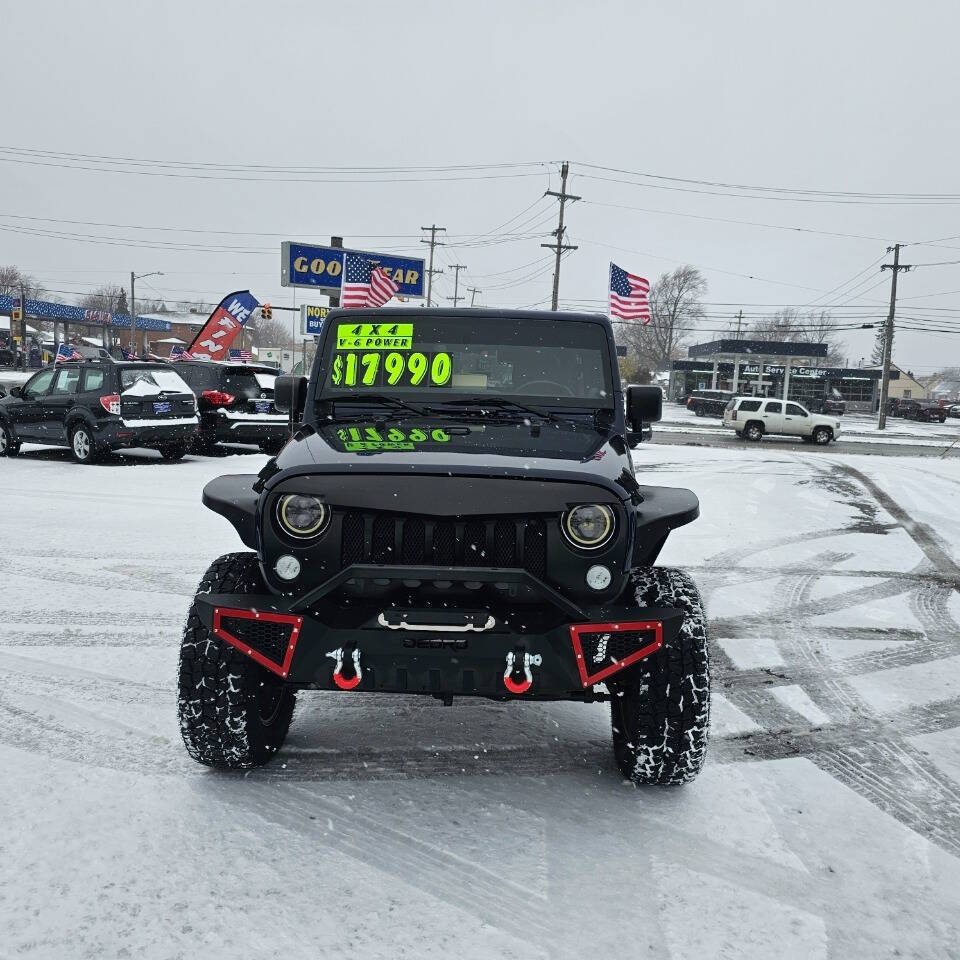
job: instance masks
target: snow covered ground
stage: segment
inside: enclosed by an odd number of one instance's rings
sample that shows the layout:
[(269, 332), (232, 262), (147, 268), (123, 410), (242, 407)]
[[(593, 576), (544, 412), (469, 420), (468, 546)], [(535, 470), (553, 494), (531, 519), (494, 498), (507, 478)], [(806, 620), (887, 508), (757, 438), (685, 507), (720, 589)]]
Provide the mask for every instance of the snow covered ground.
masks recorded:
[(224, 775), (192, 764), (181, 746), (176, 721), (175, 679), (179, 632), (194, 584), (213, 557), (240, 547), (228, 524), (199, 505), (202, 484), (223, 472), (255, 472), (265, 460), (259, 454), (165, 464), (146, 451), (94, 467), (75, 467), (64, 451), (34, 450), (0, 464), (4, 505), (0, 527), (0, 958), (433, 958), (646, 957), (672, 959), (958, 957), (960, 868), (960, 466), (956, 461), (847, 455), (807, 457), (762, 446), (736, 449), (645, 446), (636, 452), (643, 481), (692, 487), (702, 499), (702, 518), (673, 535), (660, 561), (687, 567), (702, 585), (712, 623), (716, 696), (709, 761), (700, 779), (686, 788), (637, 790), (622, 783), (612, 764), (606, 706), (499, 704), (458, 700), (451, 709), (420, 698), (302, 695), (286, 750), (270, 767), (243, 775)]

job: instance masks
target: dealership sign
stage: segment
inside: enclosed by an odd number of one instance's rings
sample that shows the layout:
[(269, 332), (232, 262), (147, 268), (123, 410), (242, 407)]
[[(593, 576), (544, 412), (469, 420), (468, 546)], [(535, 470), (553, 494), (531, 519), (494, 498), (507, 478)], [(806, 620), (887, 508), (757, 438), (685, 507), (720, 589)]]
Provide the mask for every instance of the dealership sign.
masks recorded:
[(424, 259), (395, 256), (388, 254), (290, 242), (284, 242), (281, 246), (281, 286), (288, 286), (309, 288), (335, 296), (342, 291), (344, 256), (347, 252), (361, 255), (385, 270), (398, 286), (397, 296), (424, 297)]
[(306, 304), (300, 306), (301, 322), (301, 333), (305, 336), (318, 336), (322, 330), (323, 323), (329, 311), (329, 307)]

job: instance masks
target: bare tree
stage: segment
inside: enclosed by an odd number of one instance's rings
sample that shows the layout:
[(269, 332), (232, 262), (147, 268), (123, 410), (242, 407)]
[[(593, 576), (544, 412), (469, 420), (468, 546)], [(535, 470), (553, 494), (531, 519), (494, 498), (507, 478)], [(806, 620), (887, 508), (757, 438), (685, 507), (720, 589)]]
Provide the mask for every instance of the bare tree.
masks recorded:
[(79, 299), (78, 305), (84, 309), (123, 314), (128, 312), (125, 289), (121, 286), (112, 284), (107, 284), (99, 287)]
[(289, 348), (293, 346), (294, 342), (290, 324), (278, 319), (265, 320), (260, 318), (255, 321), (251, 320), (247, 325), (247, 329), (251, 336), (254, 344), (259, 347), (272, 347)]
[(651, 321), (648, 325), (632, 324), (622, 329), (621, 337), (636, 350), (640, 364), (654, 370), (668, 369), (671, 360), (681, 355), (683, 346), (691, 339), (694, 325), (703, 317), (702, 298), (707, 290), (707, 281), (695, 267), (686, 264), (670, 273), (662, 274), (653, 285), (650, 292)]
[(840, 366), (843, 362), (843, 354), (841, 348), (836, 344), (837, 330), (837, 322), (830, 312), (825, 310), (807, 312), (802, 314), (796, 308), (784, 308), (765, 318), (761, 318), (754, 323), (750, 332), (752, 337), (756, 339), (802, 343), (827, 344), (828, 349), (825, 362), (832, 366)]
[(27, 297), (35, 299), (41, 299), (45, 291), (40, 283), (14, 265), (0, 266), (0, 294), (18, 297), (22, 287)]

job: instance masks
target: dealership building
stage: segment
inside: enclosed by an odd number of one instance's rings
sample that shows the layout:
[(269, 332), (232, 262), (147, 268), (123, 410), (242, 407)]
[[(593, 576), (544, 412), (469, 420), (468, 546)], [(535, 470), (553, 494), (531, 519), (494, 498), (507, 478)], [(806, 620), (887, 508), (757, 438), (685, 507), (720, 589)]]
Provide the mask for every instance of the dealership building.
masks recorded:
[[(837, 368), (824, 366), (828, 348), (826, 344), (738, 339), (726, 339), (693, 345), (688, 348), (688, 359), (672, 360), (667, 397), (680, 403), (693, 390), (713, 389), (730, 391), (740, 395), (780, 397), (816, 407), (820, 400), (838, 393), (846, 400), (848, 411), (870, 412), (878, 409), (882, 371), (876, 368)], [(891, 369), (891, 382), (900, 379), (899, 370)]]

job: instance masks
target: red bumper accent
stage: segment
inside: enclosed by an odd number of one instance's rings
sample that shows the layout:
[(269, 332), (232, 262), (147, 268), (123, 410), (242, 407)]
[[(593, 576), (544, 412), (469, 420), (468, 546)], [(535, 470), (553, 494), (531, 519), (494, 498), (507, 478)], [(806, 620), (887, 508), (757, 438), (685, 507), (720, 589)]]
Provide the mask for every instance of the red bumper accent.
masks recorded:
[[(663, 644), (662, 624), (657, 621), (586, 624), (570, 625), (570, 635), (583, 688), (600, 682), (609, 676), (625, 668), (659, 650)], [(580, 638), (582, 634), (629, 632), (632, 631), (653, 632), (654, 639), (628, 656), (593, 673), (589, 673)]]
[(351, 678), (346, 678), (338, 671), (333, 672), (333, 679), (335, 684), (339, 689), (347, 691), (354, 689), (360, 684), (362, 677), (356, 674)]
[[(215, 607), (213, 614), (213, 633), (248, 656), (262, 666), (281, 677), (285, 678), (288, 674), (303, 622), (303, 616), (262, 612), (251, 610)], [(223, 617), (286, 624), (291, 625), (291, 633), (282, 663), (277, 663), (251, 647), (248, 643), (226, 631), (222, 625)]]
[(513, 694), (520, 695), (527, 692), (532, 687), (532, 681), (525, 679), (519, 682), (515, 681), (509, 676), (504, 676), (503, 681), (506, 689)]

